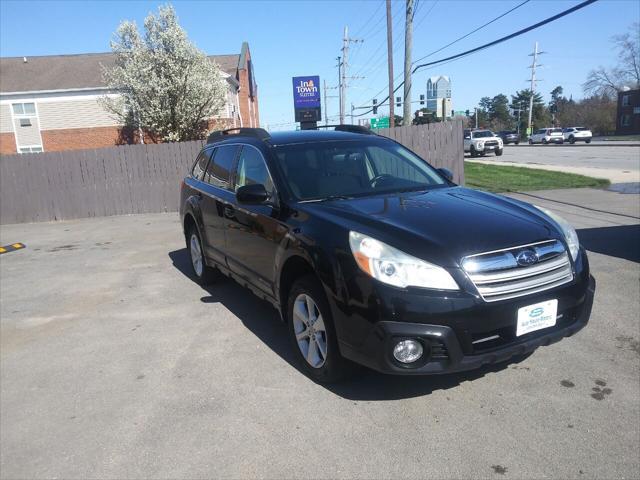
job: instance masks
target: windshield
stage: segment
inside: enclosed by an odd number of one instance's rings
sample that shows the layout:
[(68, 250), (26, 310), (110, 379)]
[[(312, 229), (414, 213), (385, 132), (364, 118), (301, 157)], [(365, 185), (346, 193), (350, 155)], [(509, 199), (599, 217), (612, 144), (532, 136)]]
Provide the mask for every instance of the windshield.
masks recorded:
[(416, 190), (423, 190), (448, 184), (436, 171), (423, 160), (399, 144), (379, 138), (365, 138), (355, 141), (339, 141), (313, 142), (276, 146), (274, 150), (286, 182), (296, 197), (301, 200), (319, 200), (331, 197), (348, 197)]
[(481, 138), (492, 137), (495, 135), (490, 131), (476, 131), (474, 132), (473, 133), (473, 138)]

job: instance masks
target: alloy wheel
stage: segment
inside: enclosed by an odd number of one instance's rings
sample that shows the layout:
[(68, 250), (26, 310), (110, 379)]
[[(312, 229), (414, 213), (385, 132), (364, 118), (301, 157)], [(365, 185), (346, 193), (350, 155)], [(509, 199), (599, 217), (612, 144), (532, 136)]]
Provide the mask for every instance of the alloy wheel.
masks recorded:
[(198, 236), (193, 232), (190, 239), (190, 249), (192, 265), (197, 276), (201, 277), (203, 273), (204, 264), (202, 256), (202, 252)]
[(327, 354), (327, 335), (322, 315), (315, 301), (308, 294), (299, 294), (295, 300), (293, 308), (293, 325), (297, 343), (301, 353), (309, 365), (314, 368), (319, 368), (323, 366), (326, 360)]

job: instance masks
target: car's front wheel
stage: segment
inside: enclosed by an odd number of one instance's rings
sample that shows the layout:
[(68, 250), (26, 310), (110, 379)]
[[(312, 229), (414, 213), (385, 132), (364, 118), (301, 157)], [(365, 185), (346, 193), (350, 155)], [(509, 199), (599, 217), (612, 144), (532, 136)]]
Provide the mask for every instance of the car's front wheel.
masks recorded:
[(503, 152), (503, 149), (498, 149), (495, 151), (495, 155), (498, 156), (502, 156)]
[(315, 380), (322, 383), (329, 383), (338, 381), (343, 379), (353, 372), (353, 364), (342, 357), (339, 351), (336, 334), (331, 315), (330, 309), (320, 282), (312, 275), (307, 275), (297, 280), (293, 285), (290, 292), (288, 302), (288, 327), (291, 341), (294, 349), (304, 370)]
[(591, 143), (591, 139), (587, 139), (586, 141), (585, 139), (585, 143), (590, 144)]
[(203, 286), (211, 284), (215, 278), (215, 269), (212, 268), (206, 265), (200, 235), (195, 227), (191, 227), (188, 233), (187, 241), (190, 256), (192, 269), (198, 283)]
[(470, 148), (470, 156), (473, 158), (477, 157), (477, 152), (474, 146), (472, 145)]

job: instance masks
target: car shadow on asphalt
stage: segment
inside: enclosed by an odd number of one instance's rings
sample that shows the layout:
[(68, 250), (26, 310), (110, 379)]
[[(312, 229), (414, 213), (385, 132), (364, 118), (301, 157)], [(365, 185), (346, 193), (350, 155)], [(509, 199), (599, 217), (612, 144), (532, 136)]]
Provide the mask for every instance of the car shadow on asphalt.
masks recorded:
[(633, 262), (640, 263), (640, 224), (628, 225), (579, 229), (577, 233), (581, 244), (589, 251), (600, 253), (606, 255), (625, 259)]
[[(480, 379), (489, 373), (498, 372), (526, 359), (526, 356), (514, 358), (510, 361), (483, 367), (473, 371), (454, 374), (425, 376), (401, 376), (387, 375), (363, 368), (352, 378), (340, 383), (322, 386), (335, 394), (347, 399), (356, 401), (385, 400), (394, 400), (428, 395), (436, 391), (453, 388), (464, 382)], [(290, 343), (286, 326), (280, 319), (279, 313), (270, 303), (257, 297), (248, 289), (228, 278), (222, 276), (214, 284), (202, 288), (208, 294), (199, 299), (205, 303), (220, 303), (241, 321), (248, 330), (302, 375), (306, 375), (298, 362)], [(168, 254), (175, 268), (195, 282), (191, 269), (190, 260), (187, 248), (173, 251)]]

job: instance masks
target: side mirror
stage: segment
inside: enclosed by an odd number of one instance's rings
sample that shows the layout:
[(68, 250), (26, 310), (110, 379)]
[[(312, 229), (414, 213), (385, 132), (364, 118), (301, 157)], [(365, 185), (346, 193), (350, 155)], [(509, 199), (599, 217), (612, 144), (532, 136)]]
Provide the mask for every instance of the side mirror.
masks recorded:
[(259, 204), (263, 203), (269, 199), (269, 194), (265, 189), (264, 185), (260, 184), (252, 184), (239, 187), (236, 192), (236, 198), (239, 203), (248, 204)]
[(451, 182), (453, 182), (453, 174), (449, 169), (443, 168), (438, 168), (438, 172), (448, 180)]
[(465, 136), (464, 135), (464, 139), (471, 139), (471, 136), (469, 135)]

